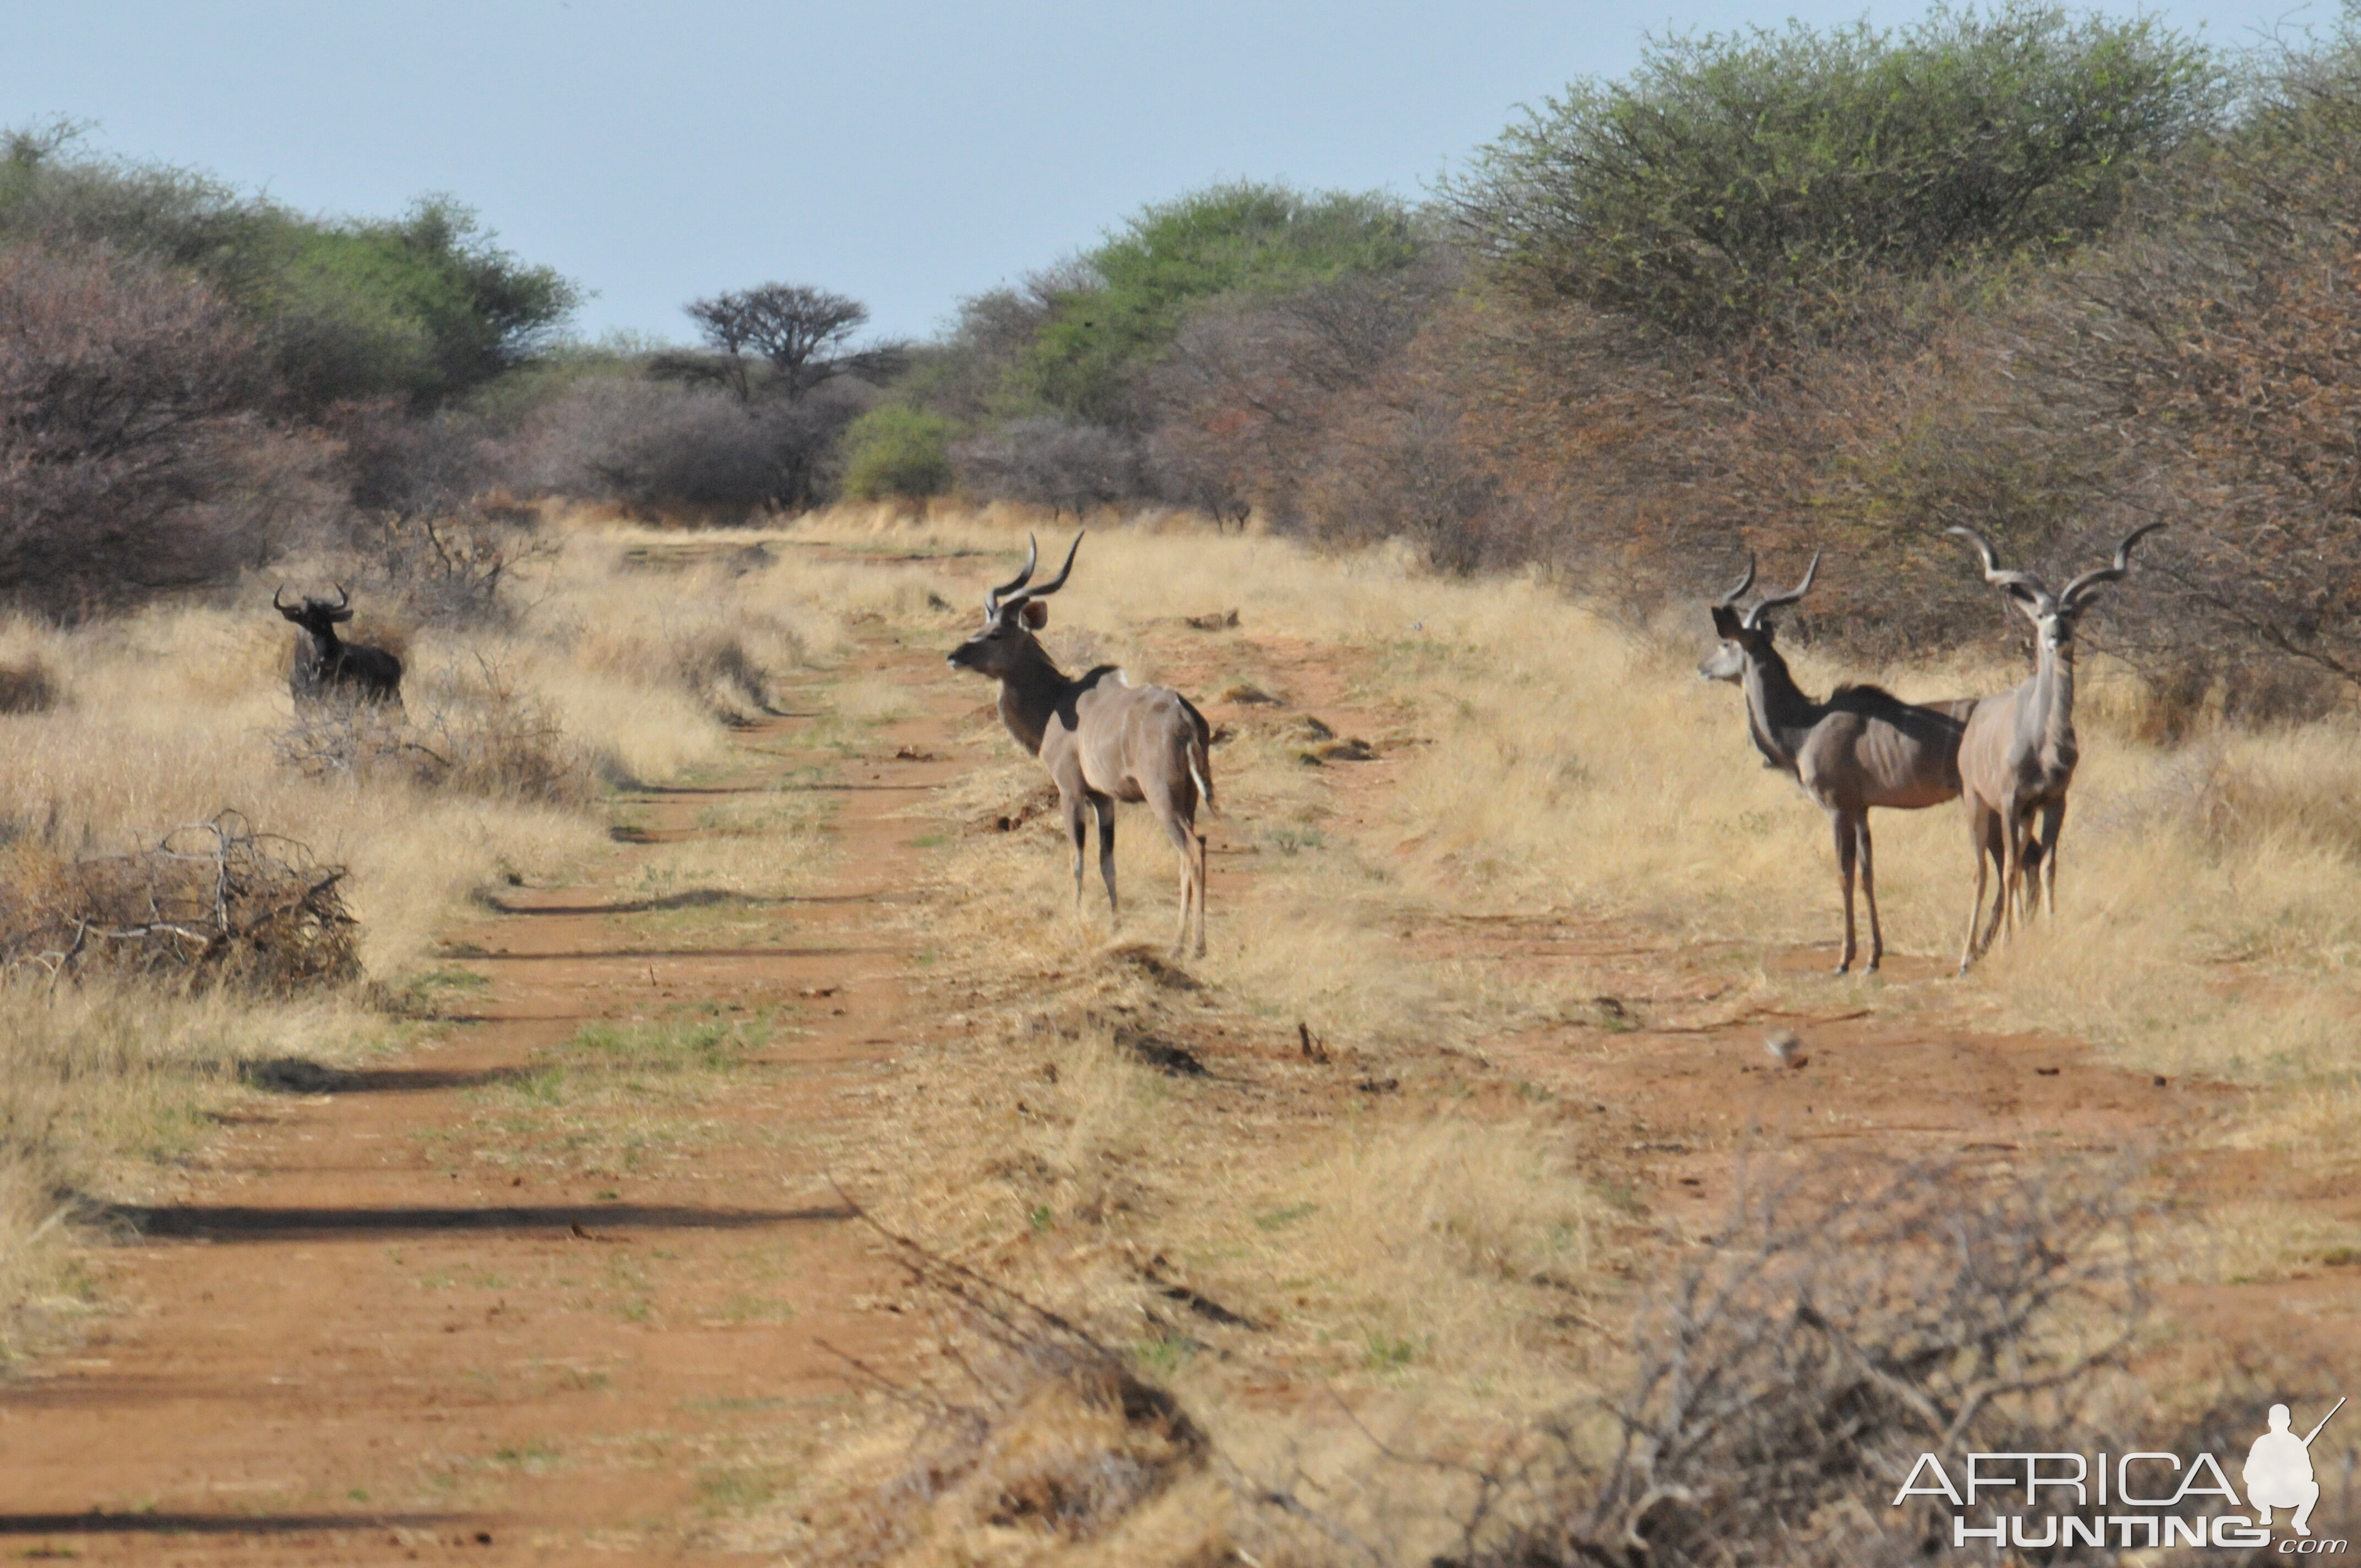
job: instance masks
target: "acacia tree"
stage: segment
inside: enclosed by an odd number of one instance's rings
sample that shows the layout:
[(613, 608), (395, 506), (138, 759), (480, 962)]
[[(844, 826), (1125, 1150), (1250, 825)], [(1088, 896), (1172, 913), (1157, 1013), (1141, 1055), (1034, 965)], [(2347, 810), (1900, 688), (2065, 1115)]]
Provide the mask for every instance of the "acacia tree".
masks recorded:
[(681, 378), (708, 380), (729, 389), (743, 402), (767, 392), (795, 401), (837, 377), (851, 375), (875, 380), (894, 374), (906, 356), (900, 344), (884, 344), (855, 349), (851, 340), (870, 317), (866, 306), (850, 297), (810, 286), (772, 283), (693, 301), (685, 308), (708, 348), (707, 355), (664, 356), (656, 368)]
[(719, 387), (734, 398), (750, 422), (770, 441), (767, 462), (775, 477), (766, 498), (773, 504), (804, 508), (819, 498), (827, 456), (867, 400), (862, 385), (882, 382), (901, 371), (909, 357), (906, 345), (893, 341), (856, 348), (852, 339), (868, 319), (867, 307), (848, 296), (806, 285), (772, 283), (693, 301), (684, 310), (697, 324), (706, 350), (659, 356), (650, 368), (659, 378)]

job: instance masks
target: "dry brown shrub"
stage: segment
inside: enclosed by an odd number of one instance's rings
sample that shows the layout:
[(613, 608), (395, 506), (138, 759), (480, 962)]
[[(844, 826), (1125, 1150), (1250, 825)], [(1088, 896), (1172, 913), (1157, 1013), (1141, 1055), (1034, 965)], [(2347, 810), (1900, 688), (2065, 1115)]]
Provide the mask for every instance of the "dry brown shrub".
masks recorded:
[(56, 706), (59, 699), (59, 685), (48, 666), (37, 658), (12, 664), (0, 664), (0, 714), (44, 713)]
[(771, 711), (771, 678), (734, 629), (714, 624), (684, 635), (676, 648), (675, 666), (678, 676), (691, 693), (726, 720)]
[(472, 672), (458, 671), (450, 679), (451, 700), (430, 710), (422, 726), (437, 771), (428, 773), (428, 781), (490, 798), (577, 806), (587, 804), (596, 794), (595, 764), (586, 751), (568, 738), (550, 704), (523, 688), (510, 674), (490, 661), (478, 659)]
[(580, 806), (596, 796), (596, 765), (588, 751), (567, 736), (551, 703), (528, 690), (499, 663), (481, 655), (470, 663), (455, 663), (412, 685), (412, 706), (401, 708), (351, 698), (302, 702), (279, 739), (280, 759), (310, 776), (390, 779), (499, 800)]
[[(1631, 1376), (1619, 1395), (1552, 1419), (1489, 1456), (1432, 1465), (1460, 1476), (1469, 1497), (1457, 1546), (1433, 1562), (1456, 1568), (1554, 1568), (1640, 1562), (1686, 1568), (1902, 1565), (1949, 1541), (1950, 1516), (1938, 1507), (1886, 1508), (1922, 1452), (1937, 1453), (1956, 1475), (1968, 1453), (2088, 1452), (2106, 1448), (2121, 1374), (2148, 1306), (2137, 1241), (2139, 1208), (2121, 1170), (1985, 1171), (1932, 1163), (1871, 1176), (1833, 1167), (1745, 1190), (1721, 1230), (1674, 1267), (1637, 1324)], [(1345, 1519), (1290, 1481), (1253, 1489), (1279, 1539), (1312, 1560), (1396, 1563), (1380, 1496), (1368, 1519)], [(1968, 1511), (1983, 1526), (1996, 1507), (1988, 1497)]]
[(222, 578), (272, 550), (283, 532), (285, 509), (302, 489), (310, 443), (272, 435), (250, 411), (264, 392), (264, 369), (250, 336), (224, 302), (204, 285), (97, 248), (62, 250), (26, 244), (0, 253), (0, 591), (55, 614), (76, 615)]

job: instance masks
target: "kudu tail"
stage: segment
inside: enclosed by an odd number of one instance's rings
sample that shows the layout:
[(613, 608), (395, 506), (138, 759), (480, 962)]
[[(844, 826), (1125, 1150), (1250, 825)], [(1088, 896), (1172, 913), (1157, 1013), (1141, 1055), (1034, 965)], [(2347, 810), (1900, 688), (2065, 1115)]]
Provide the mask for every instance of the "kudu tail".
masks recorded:
[(1210, 763), (1204, 735), (1201, 732), (1192, 732), (1187, 745), (1188, 766), (1201, 801), (1209, 813), (1218, 813), (1218, 806), (1210, 776)]

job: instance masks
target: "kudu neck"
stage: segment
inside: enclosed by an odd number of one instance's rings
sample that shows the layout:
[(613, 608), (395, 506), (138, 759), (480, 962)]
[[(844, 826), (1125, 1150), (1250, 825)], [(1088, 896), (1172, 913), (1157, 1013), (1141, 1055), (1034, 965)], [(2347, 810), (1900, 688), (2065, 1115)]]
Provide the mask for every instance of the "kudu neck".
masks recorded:
[(1759, 656), (1750, 656), (1742, 681), (1752, 737), (1763, 755), (1775, 766), (1793, 772), (1802, 738), (1819, 718), (1818, 707), (1799, 689), (1776, 649), (1765, 649)]
[(1026, 636), (1013, 658), (1011, 668), (1000, 674), (1001, 687), (998, 707), (1003, 720), (1014, 738), (1029, 751), (1038, 755), (1052, 717), (1072, 684), (1031, 635)]
[(2073, 745), (2072, 713), (2074, 699), (2074, 648), (2070, 641), (2051, 645), (2045, 640), (2037, 646), (2036, 672), (2032, 681), (2030, 727), (2047, 747)]

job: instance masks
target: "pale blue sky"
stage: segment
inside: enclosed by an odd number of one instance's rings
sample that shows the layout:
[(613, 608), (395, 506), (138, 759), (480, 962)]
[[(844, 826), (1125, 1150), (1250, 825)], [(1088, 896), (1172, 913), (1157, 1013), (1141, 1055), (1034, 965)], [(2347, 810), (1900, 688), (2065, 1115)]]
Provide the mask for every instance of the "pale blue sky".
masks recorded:
[[(0, 0), (0, 125), (66, 116), (95, 123), (94, 144), (109, 151), (201, 168), (305, 210), (389, 214), (425, 191), (446, 191), (478, 209), (511, 248), (596, 291), (577, 324), (686, 337), (679, 304), (697, 295), (772, 280), (822, 284), (868, 301), (881, 331), (922, 336), (946, 322), (957, 300), (1085, 246), (1142, 204), (1225, 177), (1283, 177), (1309, 186), (1391, 189), (1408, 197), (1506, 125), (1513, 111), (1580, 76), (1628, 70), (1648, 32), (1785, 21), (1905, 23), (1923, 6), (1823, 0), (1639, 0), (1626, 5), (1201, 0), (1177, 5), (1014, 0), (986, 6), (899, 0), (827, 5), (710, 0), (404, 0), (404, 4)], [(2279, 0), (2182, 0), (2156, 9), (2172, 24), (2234, 46), (2280, 22), (2334, 14)]]

